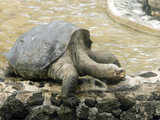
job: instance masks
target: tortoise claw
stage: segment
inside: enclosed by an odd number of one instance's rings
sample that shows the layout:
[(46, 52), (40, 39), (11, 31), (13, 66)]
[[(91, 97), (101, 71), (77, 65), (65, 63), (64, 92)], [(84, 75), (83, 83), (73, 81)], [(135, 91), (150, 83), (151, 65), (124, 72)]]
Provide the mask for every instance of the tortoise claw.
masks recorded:
[(116, 70), (114, 75), (116, 78), (120, 78), (121, 79), (125, 78), (126, 74), (126, 71), (124, 69), (120, 68), (119, 70)]

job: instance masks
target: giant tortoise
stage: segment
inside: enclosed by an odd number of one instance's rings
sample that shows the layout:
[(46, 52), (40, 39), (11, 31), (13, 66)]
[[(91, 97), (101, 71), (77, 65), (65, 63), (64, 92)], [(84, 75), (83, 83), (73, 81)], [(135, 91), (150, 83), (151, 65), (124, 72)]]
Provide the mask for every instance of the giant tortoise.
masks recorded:
[(92, 42), (90, 38), (90, 34), (88, 30), (80, 28), (70, 23), (62, 21), (55, 21), (45, 25), (40, 25), (35, 27), (18, 38), (14, 45), (8, 53), (6, 53), (6, 57), (9, 62), (9, 64), (14, 72), (19, 75), (27, 79), (46, 79), (50, 78), (54, 80), (62, 80), (62, 96), (68, 96), (73, 95), (74, 91), (75, 91), (79, 75), (80, 76), (89, 75), (104, 81), (113, 81), (120, 82), (125, 76), (125, 70), (121, 68), (119, 63), (115, 56), (109, 53), (95, 52), (91, 51), (91, 46)]

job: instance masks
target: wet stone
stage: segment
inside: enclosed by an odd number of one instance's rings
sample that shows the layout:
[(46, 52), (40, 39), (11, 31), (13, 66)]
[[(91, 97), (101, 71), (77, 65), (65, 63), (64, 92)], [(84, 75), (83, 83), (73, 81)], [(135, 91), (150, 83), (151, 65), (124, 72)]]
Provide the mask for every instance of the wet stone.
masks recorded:
[(2, 78), (0, 78), (0, 82), (4, 82), (4, 79)]
[(96, 117), (98, 113), (98, 109), (95, 107), (91, 108), (89, 108), (89, 114), (88, 119), (91, 120), (96, 120), (97, 118)]
[(114, 109), (116, 110), (112, 110), (112, 112), (113, 116), (118, 117), (119, 117), (122, 112), (122, 110), (120, 109)]
[(15, 95), (10, 95), (12, 96), (9, 96), (2, 106), (0, 108), (0, 116), (4, 119), (2, 120), (7, 120), (20, 119), (24, 119), (28, 113), (29, 112), (27, 108), (24, 103), (23, 103), (19, 100), (15, 98)]
[(157, 74), (153, 72), (147, 72), (139, 74), (139, 76), (146, 78), (155, 77), (157, 76)]
[(30, 107), (35, 106), (42, 105), (44, 101), (44, 96), (43, 98), (42, 93), (35, 93), (30, 97), (29, 97), (27, 101), (27, 105), (32, 106)]
[[(124, 96), (119, 94), (119, 97), (117, 94), (116, 98), (117, 96), (119, 103), (120, 101), (120, 109), (124, 111), (125, 111), (131, 108), (136, 104), (136, 100), (133, 98), (128, 96)], [(118, 110), (117, 108), (116, 110)]]
[(121, 108), (120, 107), (120, 102), (116, 99), (104, 99), (100, 101), (99, 100), (96, 106), (97, 107), (99, 112), (102, 113), (103, 112), (112, 113), (113, 110)]
[(30, 81), (29, 80), (29, 85), (34, 85), (34, 82)]
[(50, 100), (52, 104), (53, 105), (60, 106), (62, 102), (62, 100), (57, 97), (59, 96), (58, 93), (52, 93)]
[(106, 112), (98, 114), (97, 119), (98, 120), (119, 120), (117, 119), (110, 113), (104, 113)]
[(57, 113), (57, 112), (59, 108), (58, 108), (54, 106), (45, 105), (43, 106), (44, 105), (36, 107), (31, 110), (29, 115), (27, 116), (25, 120), (59, 120)]
[(146, 112), (148, 119), (152, 119), (155, 112), (155, 106), (158, 104), (155, 102), (145, 102), (143, 106), (144, 106), (144, 111)]
[(58, 113), (58, 115), (60, 119), (61, 120), (76, 120), (76, 117), (75, 110), (74, 110), (71, 108), (70, 107), (61, 105), (60, 108), (57, 113)]
[(122, 113), (120, 117), (120, 120), (145, 120), (143, 117), (138, 114), (132, 112), (126, 111)]
[(14, 89), (18, 91), (22, 90), (24, 86), (22, 83), (14, 83), (12, 87)]
[(41, 88), (44, 87), (45, 83), (43, 82), (39, 82), (39, 86), (37, 86)]
[(154, 115), (158, 117), (159, 116), (160, 118), (160, 102), (157, 102), (156, 106), (155, 107), (155, 111)]
[(80, 103), (80, 105), (78, 106), (76, 110), (77, 116), (78, 118), (84, 120), (88, 119), (89, 113), (89, 107), (84, 104), (85, 103)]
[(86, 98), (84, 102), (85, 102), (85, 104), (89, 107), (94, 107), (96, 105), (97, 101), (95, 99), (91, 98)]
[(140, 101), (144, 101), (148, 100), (148, 97), (143, 95), (138, 95), (137, 97), (136, 95), (136, 100)]
[(79, 105), (80, 101), (80, 99), (78, 97), (74, 96), (73, 97), (69, 97), (62, 99), (62, 103), (64, 106), (68, 106), (72, 108), (74, 108)]
[(148, 101), (159, 100), (160, 100), (160, 94), (157, 90), (157, 92), (152, 92), (152, 94), (148, 99)]

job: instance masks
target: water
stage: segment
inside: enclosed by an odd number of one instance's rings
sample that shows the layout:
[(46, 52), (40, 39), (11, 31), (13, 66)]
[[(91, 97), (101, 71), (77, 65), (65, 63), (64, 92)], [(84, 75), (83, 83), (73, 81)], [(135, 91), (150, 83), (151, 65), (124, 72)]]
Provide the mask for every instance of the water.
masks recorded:
[[(91, 33), (91, 37), (94, 42), (93, 47), (94, 50), (103, 50), (110, 51), (116, 55), (121, 62), (123, 67), (126, 68), (128, 73), (131, 73), (146, 70), (151, 70), (157, 68), (160, 64), (160, 55), (159, 53), (160, 49), (159, 38), (157, 37), (145, 34), (120, 25), (114, 22), (107, 16), (106, 11), (106, 0), (0, 0), (0, 17), (1, 15), (0, 24), (0, 53), (8, 51), (12, 47), (18, 36), (22, 34), (38, 24), (45, 24), (55, 20), (64, 20), (75, 24), (81, 27), (88, 29)], [(5, 67), (6, 63), (4, 58), (0, 54), (0, 66), (1, 68)]]

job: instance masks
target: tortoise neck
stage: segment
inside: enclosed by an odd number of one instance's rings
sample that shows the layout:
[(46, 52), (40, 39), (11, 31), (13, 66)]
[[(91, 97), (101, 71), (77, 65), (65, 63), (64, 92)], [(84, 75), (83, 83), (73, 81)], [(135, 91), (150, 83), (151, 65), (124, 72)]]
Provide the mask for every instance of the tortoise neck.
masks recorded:
[(105, 78), (112, 78), (114, 77), (113, 73), (114, 75), (114, 70), (119, 68), (117, 67), (119, 66), (117, 66), (113, 64), (101, 64), (96, 62), (92, 59), (89, 57), (89, 53), (93, 52), (91, 50), (91, 49), (86, 47), (83, 41), (84, 40), (75, 40), (73, 45), (72, 43), (70, 47), (69, 47), (71, 55), (72, 60), (75, 67), (80, 75), (89, 75), (100, 79)]

